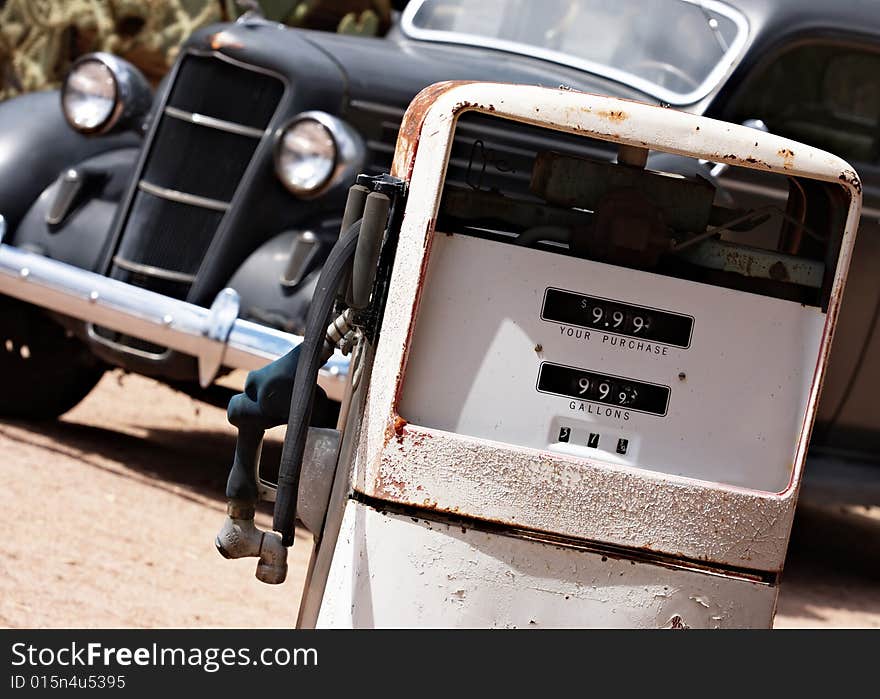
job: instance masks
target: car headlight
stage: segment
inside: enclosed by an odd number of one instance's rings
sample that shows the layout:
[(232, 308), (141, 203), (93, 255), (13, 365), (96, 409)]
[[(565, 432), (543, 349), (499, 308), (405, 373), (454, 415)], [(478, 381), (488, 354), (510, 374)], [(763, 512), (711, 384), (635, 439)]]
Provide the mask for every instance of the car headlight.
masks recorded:
[(300, 197), (306, 198), (319, 195), (340, 181), (352, 179), (363, 162), (364, 148), (358, 135), (345, 123), (332, 115), (322, 112), (303, 112), (278, 131), (275, 150), (275, 166), (278, 177), (290, 191)]
[(94, 53), (81, 57), (72, 67), (65, 80), (62, 90), (62, 110), (67, 121), (76, 130), (85, 134), (104, 134), (118, 125), (129, 124), (135, 119), (143, 116), (149, 109), (152, 99), (151, 89), (147, 81), (137, 68), (112, 54)]

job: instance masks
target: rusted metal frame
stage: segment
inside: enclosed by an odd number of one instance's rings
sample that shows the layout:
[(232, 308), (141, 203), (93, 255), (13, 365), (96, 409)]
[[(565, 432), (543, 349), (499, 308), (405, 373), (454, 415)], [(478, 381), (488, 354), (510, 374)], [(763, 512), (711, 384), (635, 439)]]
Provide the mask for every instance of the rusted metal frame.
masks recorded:
[[(814, 415), (845, 281), (861, 204), (861, 183), (847, 162), (813, 148), (736, 125), (680, 113), (672, 120), (662, 108), (595, 95), (533, 87), (447, 82), (430, 87), (417, 97), (403, 121), (392, 172), (410, 181), (410, 202), (422, 202), (424, 206), (410, 209), (402, 227), (389, 298), (374, 370), (367, 410), (373, 417), (360, 439), (354, 486), (367, 496), (465, 514), (459, 493), (454, 499), (448, 496), (460, 484), (449, 480), (462, 472), (463, 456), (484, 467), (490, 457), (503, 465), (512, 454), (509, 448), (406, 424), (396, 410), (438, 210), (448, 155), (457, 118), (463, 111), (475, 111), (636, 147), (644, 147), (737, 166), (839, 183), (849, 193), (850, 203), (819, 356), (788, 487), (779, 493), (768, 493), (565, 458), (537, 451), (529, 456), (532, 468), (557, 468), (561, 475), (578, 477), (577, 487), (544, 494), (556, 502), (583, 501), (587, 486), (605, 502), (627, 503), (608, 526), (602, 520), (610, 514), (605, 507), (572, 512), (566, 521), (541, 523), (575, 538), (586, 529), (610, 543), (736, 566), (747, 560), (749, 568), (772, 571), (781, 570)], [(485, 507), (488, 500), (503, 506), (504, 489), (523, 485), (509, 479), (490, 488), (482, 482), (480, 501), (465, 506), (470, 516), (526, 526), (527, 510), (505, 511)], [(672, 502), (681, 516), (677, 521), (652, 521), (644, 514)], [(436, 493), (425, 485), (432, 473), (445, 476)], [(411, 481), (405, 482), (400, 467), (405, 457)], [(420, 154), (420, 142), (431, 138), (431, 147)], [(638, 481), (646, 486), (633, 491), (632, 485)], [(767, 525), (756, 530), (755, 520)], [(608, 496), (624, 492), (622, 499)]]

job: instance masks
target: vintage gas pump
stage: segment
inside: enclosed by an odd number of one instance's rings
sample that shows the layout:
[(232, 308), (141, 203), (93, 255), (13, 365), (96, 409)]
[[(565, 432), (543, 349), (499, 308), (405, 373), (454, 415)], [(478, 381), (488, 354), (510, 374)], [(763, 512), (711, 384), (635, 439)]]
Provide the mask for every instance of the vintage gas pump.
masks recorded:
[[(312, 319), (291, 385), (291, 407), (276, 496), (274, 534), (253, 532), (247, 518), (258, 490), (272, 498), (274, 490), (253, 478), (259, 434), (252, 433), (235, 457), (245, 488), (230, 480), (230, 515), (217, 545), (231, 556), (236, 542), (259, 539), (250, 554), (291, 544), (296, 509), (316, 541), (299, 615), (300, 627), (394, 626), (465, 627), (765, 627), (771, 625), (806, 452), (860, 211), (860, 181), (846, 162), (816, 149), (747, 128), (647, 105), (563, 90), (496, 84), (442, 83), (423, 91), (408, 109), (400, 133), (391, 177), (363, 179), (350, 198), (339, 246), (341, 262), (323, 275)], [(315, 371), (338, 341), (355, 350), (338, 430), (308, 430)], [(789, 185), (787, 202), (731, 201), (705, 177), (685, 173), (683, 162), (756, 169)], [(259, 380), (248, 395), (259, 404)]]

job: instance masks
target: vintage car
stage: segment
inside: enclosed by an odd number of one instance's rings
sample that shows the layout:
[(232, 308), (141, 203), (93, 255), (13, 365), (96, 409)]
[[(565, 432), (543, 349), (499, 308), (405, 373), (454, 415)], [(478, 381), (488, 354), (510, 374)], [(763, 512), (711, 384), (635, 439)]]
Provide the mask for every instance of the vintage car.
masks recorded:
[[(363, 38), (287, 28), (249, 12), (235, 23), (208, 27), (190, 37), (170, 75), (153, 95), (137, 71), (113, 55), (87, 55), (74, 66), (62, 90), (24, 96), (0, 105), (0, 210), (6, 222), (0, 262), (0, 291), (18, 299), (3, 298), (0, 415), (47, 419), (61, 414), (83, 399), (110, 365), (148, 375), (197, 393), (227, 368), (255, 368), (296, 344), (323, 260), (337, 238), (347, 189), (358, 173), (387, 173), (405, 107), (424, 86), (450, 79), (535, 84), (624, 97), (754, 126), (828, 150), (853, 163), (864, 182), (864, 216), (812, 443), (812, 474), (830, 465), (837, 474), (876, 462), (880, 451), (880, 412), (870, 406), (880, 381), (880, 297), (877, 165), (880, 147), (880, 16), (860, 0), (841, 0), (832, 6), (814, 0), (555, 0), (538, 3), (521, 0), (411, 0), (383, 38)], [(503, 131), (476, 118), (458, 130), (450, 167), (462, 190), (506, 192), (527, 177), (516, 164), (540, 151), (570, 151), (573, 145), (519, 125)], [(667, 156), (655, 165), (667, 171), (704, 175), (729, 207), (772, 212), (796, 184), (769, 174)], [(795, 270), (745, 266), (730, 258), (711, 261), (720, 272), (799, 283)], [(347, 365), (337, 356), (324, 373), (325, 386), (332, 397)], [(585, 149), (578, 143), (581, 156), (610, 161), (616, 154), (599, 141)], [(811, 241), (802, 226), (784, 244), (794, 252)], [(791, 207), (775, 214), (797, 220), (799, 212)], [(861, 488), (859, 498), (874, 500), (879, 492)]]

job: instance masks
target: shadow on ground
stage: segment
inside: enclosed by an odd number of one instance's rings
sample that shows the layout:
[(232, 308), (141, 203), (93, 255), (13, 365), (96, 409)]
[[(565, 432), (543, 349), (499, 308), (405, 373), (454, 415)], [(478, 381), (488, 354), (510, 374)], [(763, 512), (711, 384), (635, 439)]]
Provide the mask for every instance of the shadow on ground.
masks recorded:
[[(228, 431), (200, 429), (195, 431), (154, 428), (145, 429), (143, 437), (92, 425), (64, 421), (36, 423), (3, 419), (0, 424), (18, 427), (29, 432), (39, 432), (41, 439), (19, 432), (15, 434), (4, 432), (5, 438), (21, 443), (30, 444), (47, 451), (74, 457), (93, 468), (112, 472), (118, 476), (150, 480), (155, 487), (179, 486), (203, 497), (225, 501), (225, 486), (235, 447), (235, 436)], [(262, 458), (264, 477), (273, 478), (280, 460), (281, 442), (276, 438), (269, 438), (264, 443)], [(133, 473), (125, 473), (109, 461), (123, 466)]]
[(819, 621), (824, 618), (817, 608), (832, 607), (856, 613), (880, 614), (880, 518), (858, 511), (862, 508), (804, 506), (799, 507), (794, 524), (788, 557), (784, 573), (779, 608), (780, 613)]

